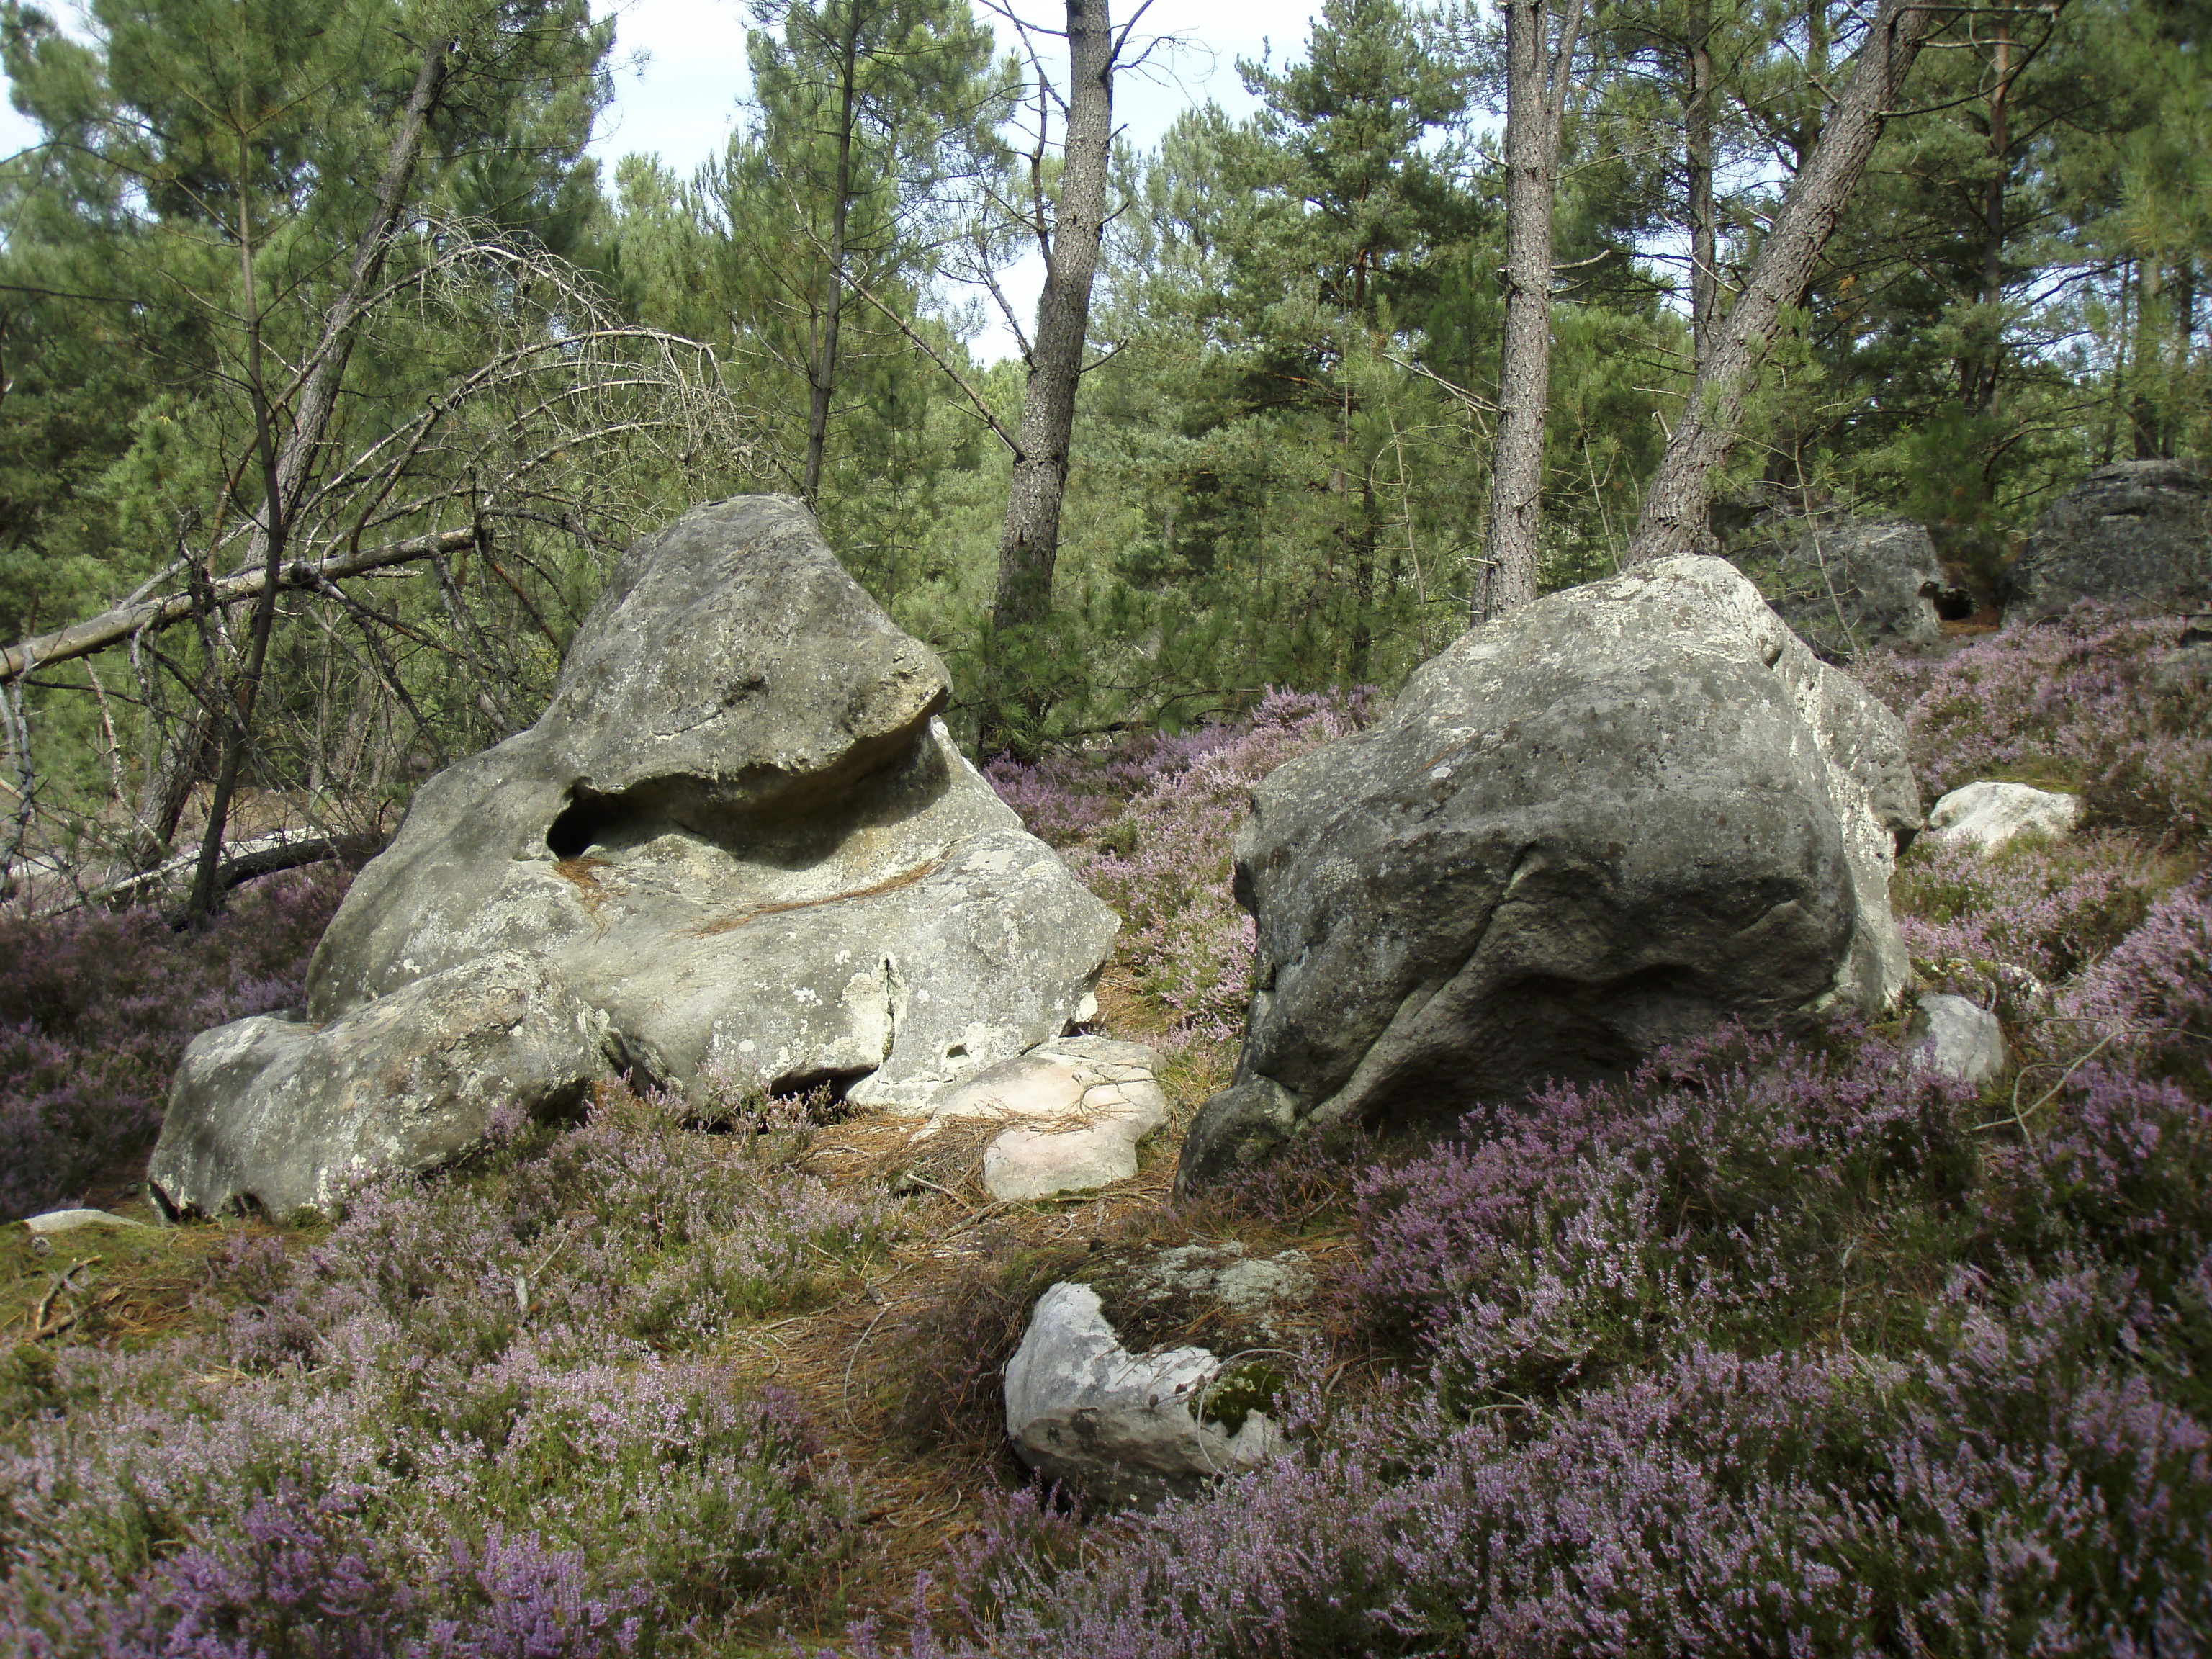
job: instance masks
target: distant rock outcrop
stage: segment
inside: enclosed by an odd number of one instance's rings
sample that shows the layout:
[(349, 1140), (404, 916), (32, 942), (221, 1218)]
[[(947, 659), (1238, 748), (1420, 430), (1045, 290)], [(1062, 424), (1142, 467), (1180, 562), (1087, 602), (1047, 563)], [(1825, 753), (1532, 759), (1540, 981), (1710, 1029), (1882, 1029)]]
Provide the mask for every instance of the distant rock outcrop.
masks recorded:
[(1740, 574), (1718, 559), (1686, 556), (1544, 599), (1471, 632), (1417, 672), (1388, 716), (1370, 728), (1288, 763), (1262, 782), (1236, 842), (1237, 892), (1257, 919), (1258, 953), (1245, 1041), (1232, 1085), (1205, 1104), (1186, 1140), (1177, 1183), (1186, 1190), (1310, 1129), (1341, 1121), (1449, 1123), (1477, 1102), (1515, 1097), (1543, 1079), (1617, 1077), (1654, 1051), (1736, 1019), (1769, 1026), (1833, 1003), (1888, 1010), (1907, 987), (1911, 967), (1887, 900), (1898, 838), (1919, 827), (1918, 797), (1899, 720), (1845, 676), (1820, 663)]
[[(185, 1060), (152, 1167), (152, 1182), (173, 1210), (252, 1202), (281, 1211), (368, 1167), (429, 1168), (479, 1141), (495, 1096), (550, 1110), (620, 1069), (649, 1081), (683, 1082), (708, 1063), (787, 1091), (829, 1084), (863, 1105), (924, 1111), (957, 1079), (1060, 1033), (1082, 1017), (1117, 923), (960, 757), (937, 719), (948, 684), (934, 653), (896, 628), (839, 566), (805, 510), (786, 497), (746, 497), (699, 508), (628, 550), (568, 652), (550, 708), (533, 727), (425, 782), (392, 846), (361, 874), (313, 957), (305, 1023), (253, 1021), (201, 1037)], [(542, 975), (503, 1040), (489, 1001), (447, 1041), (443, 1012), (401, 1018), (411, 999), (469, 999), (510, 957)], [(518, 1065), (528, 1087), (489, 1085)], [(550, 1034), (520, 1036), (543, 1009)]]
[(1831, 658), (1850, 658), (1875, 646), (1911, 648), (1936, 644), (1942, 637), (1938, 603), (1953, 596), (1929, 532), (1921, 524), (1905, 518), (1858, 518), (1830, 508), (1792, 515), (1777, 507), (1761, 513), (1720, 538), (1724, 556), (1753, 580), (1779, 614), (1816, 650)]
[(2156, 459), (2120, 463), (2098, 469), (2042, 515), (2019, 560), (2004, 617), (2008, 626), (2056, 616), (2084, 599), (2136, 610), (2182, 615), (2212, 609), (2212, 465), (2200, 459)]

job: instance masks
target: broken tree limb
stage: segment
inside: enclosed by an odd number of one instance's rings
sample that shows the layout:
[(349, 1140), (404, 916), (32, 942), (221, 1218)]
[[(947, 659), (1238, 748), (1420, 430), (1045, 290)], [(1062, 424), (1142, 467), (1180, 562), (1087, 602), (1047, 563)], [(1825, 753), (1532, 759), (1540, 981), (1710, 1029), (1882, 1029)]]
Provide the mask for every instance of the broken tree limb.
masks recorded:
[[(12, 681), (27, 672), (32, 663), (43, 669), (118, 644), (143, 630), (159, 630), (193, 617), (193, 596), (186, 591), (127, 604), (49, 634), (0, 650), (0, 684)], [(326, 584), (395, 565), (439, 557), (474, 546), (478, 532), (471, 529), (439, 532), (375, 548), (333, 555), (319, 561), (295, 561), (283, 565), (277, 574), (277, 589), (315, 591)], [(222, 607), (259, 597), (267, 584), (266, 568), (255, 568), (222, 578), (210, 584), (216, 606)]]

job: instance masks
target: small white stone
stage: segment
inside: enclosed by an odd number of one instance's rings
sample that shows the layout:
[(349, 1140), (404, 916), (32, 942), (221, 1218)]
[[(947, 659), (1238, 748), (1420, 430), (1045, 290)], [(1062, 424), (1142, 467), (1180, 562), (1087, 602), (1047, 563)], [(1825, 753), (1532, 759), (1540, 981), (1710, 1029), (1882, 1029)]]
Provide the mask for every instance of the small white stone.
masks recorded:
[(1980, 780), (1948, 793), (1937, 802), (1929, 817), (1929, 838), (1941, 844), (1976, 844), (1986, 851), (1996, 850), (2022, 834), (2036, 834), (2056, 840), (2068, 837), (2079, 820), (2081, 804), (2078, 796), (2040, 790), (2020, 783)]
[(24, 1224), (34, 1234), (53, 1234), (93, 1225), (108, 1226), (143, 1227), (146, 1224), (119, 1216), (101, 1209), (80, 1207), (53, 1211), (27, 1218)]
[(2002, 1072), (2009, 1058), (1996, 1015), (1965, 998), (1947, 994), (1923, 994), (1908, 1029), (1909, 1065), (1913, 1068), (1974, 1085)]

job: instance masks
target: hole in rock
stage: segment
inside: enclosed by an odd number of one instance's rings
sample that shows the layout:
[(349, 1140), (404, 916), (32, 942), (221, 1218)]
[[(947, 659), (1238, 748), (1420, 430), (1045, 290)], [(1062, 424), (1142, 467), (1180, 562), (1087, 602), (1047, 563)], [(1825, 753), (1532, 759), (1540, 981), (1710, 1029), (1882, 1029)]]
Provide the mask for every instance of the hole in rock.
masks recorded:
[(580, 857), (592, 844), (604, 841), (608, 832), (635, 815), (620, 798), (581, 792), (558, 816), (546, 832), (546, 845), (556, 859), (566, 860)]
[(1964, 589), (1953, 588), (1938, 591), (1934, 599), (1939, 620), (1955, 622), (1967, 620), (1974, 615), (1978, 608), (1972, 595)]
[(948, 1060), (967, 1058), (969, 1052), (965, 1043), (954, 1043), (946, 1048), (944, 1057)]
[(769, 1095), (779, 1097), (807, 1095), (826, 1089), (829, 1103), (844, 1103), (850, 1087), (874, 1073), (874, 1066), (854, 1068), (818, 1068), (787, 1073), (770, 1080), (766, 1088)]

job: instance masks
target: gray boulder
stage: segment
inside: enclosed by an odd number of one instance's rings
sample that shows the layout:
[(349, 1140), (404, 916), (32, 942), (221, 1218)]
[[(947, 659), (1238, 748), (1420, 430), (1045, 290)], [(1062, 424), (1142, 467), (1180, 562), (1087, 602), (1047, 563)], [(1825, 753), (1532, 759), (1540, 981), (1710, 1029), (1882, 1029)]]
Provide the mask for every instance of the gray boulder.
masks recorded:
[(2212, 607), (2212, 465), (2201, 459), (2127, 461), (2098, 469), (2041, 516), (2018, 562), (2004, 618), (2008, 626), (2052, 617), (2085, 599), (2148, 612), (2192, 612)]
[(1820, 664), (1740, 574), (1718, 559), (1685, 556), (1540, 600), (1468, 634), (1417, 672), (1388, 716), (1370, 728), (1288, 763), (1262, 781), (1235, 842), (1237, 895), (1257, 919), (1258, 952), (1245, 1040), (1231, 1086), (1202, 1107), (1183, 1148), (1177, 1187), (1185, 1191), (1312, 1129), (1343, 1121), (1448, 1123), (1478, 1102), (1515, 1097), (1541, 1080), (1617, 1078), (1654, 1051), (1735, 1019), (1771, 1027), (1836, 1003), (1887, 1011), (1908, 986), (1911, 964), (1887, 902), (1896, 847), (1921, 821), (1900, 722), (1845, 676)]
[(545, 966), (511, 951), (433, 974), (324, 1026), (272, 1015), (244, 1019), (198, 1035), (187, 1048), (171, 1091), (167, 1115), (149, 1170), (149, 1186), (168, 1216), (251, 1209), (281, 1218), (308, 1206), (331, 1212), (350, 1182), (383, 1170), (436, 1168), (483, 1147), (501, 1108), (541, 1121), (581, 1114), (594, 1082), (615, 1076), (608, 1024)]
[(1104, 1504), (1150, 1509), (1169, 1496), (1192, 1494), (1218, 1477), (1247, 1470), (1267, 1460), (1280, 1445), (1280, 1430), (1251, 1401), (1236, 1367), (1206, 1347), (1187, 1346), (1132, 1353), (1108, 1320), (1098, 1293), (1086, 1284), (1064, 1282), (1053, 1285), (1036, 1303), (1019, 1348), (1005, 1370), (1007, 1433), (1026, 1466)]
[[(310, 963), (308, 1020), (342, 1023), (419, 983), (514, 951), (542, 963), (604, 1023), (611, 1063), (646, 1081), (681, 1085), (709, 1062), (785, 1092), (827, 1084), (860, 1104), (920, 1112), (971, 1070), (1019, 1054), (1083, 1018), (1117, 922), (965, 763), (935, 717), (949, 690), (935, 654), (897, 629), (840, 567), (802, 506), (764, 495), (702, 506), (627, 551), (568, 651), (550, 706), (534, 726), (426, 781), (392, 846), (359, 876)], [(193, 1083), (190, 1098), (242, 1100), (274, 1051), (239, 1036), (220, 1085)], [(228, 1139), (224, 1156), (246, 1170), (244, 1130), (219, 1130), (187, 1116), (163, 1136)], [(332, 1130), (300, 1126), (303, 1146), (336, 1146)]]
[(1826, 511), (1765, 525), (1765, 534), (1733, 538), (1727, 544), (1729, 559), (1754, 580), (1779, 614), (1816, 650), (1831, 658), (1851, 657), (1874, 646), (1911, 648), (1936, 644), (1942, 639), (1937, 601), (1950, 591), (1929, 532), (1919, 523), (1902, 518), (1861, 518)]

